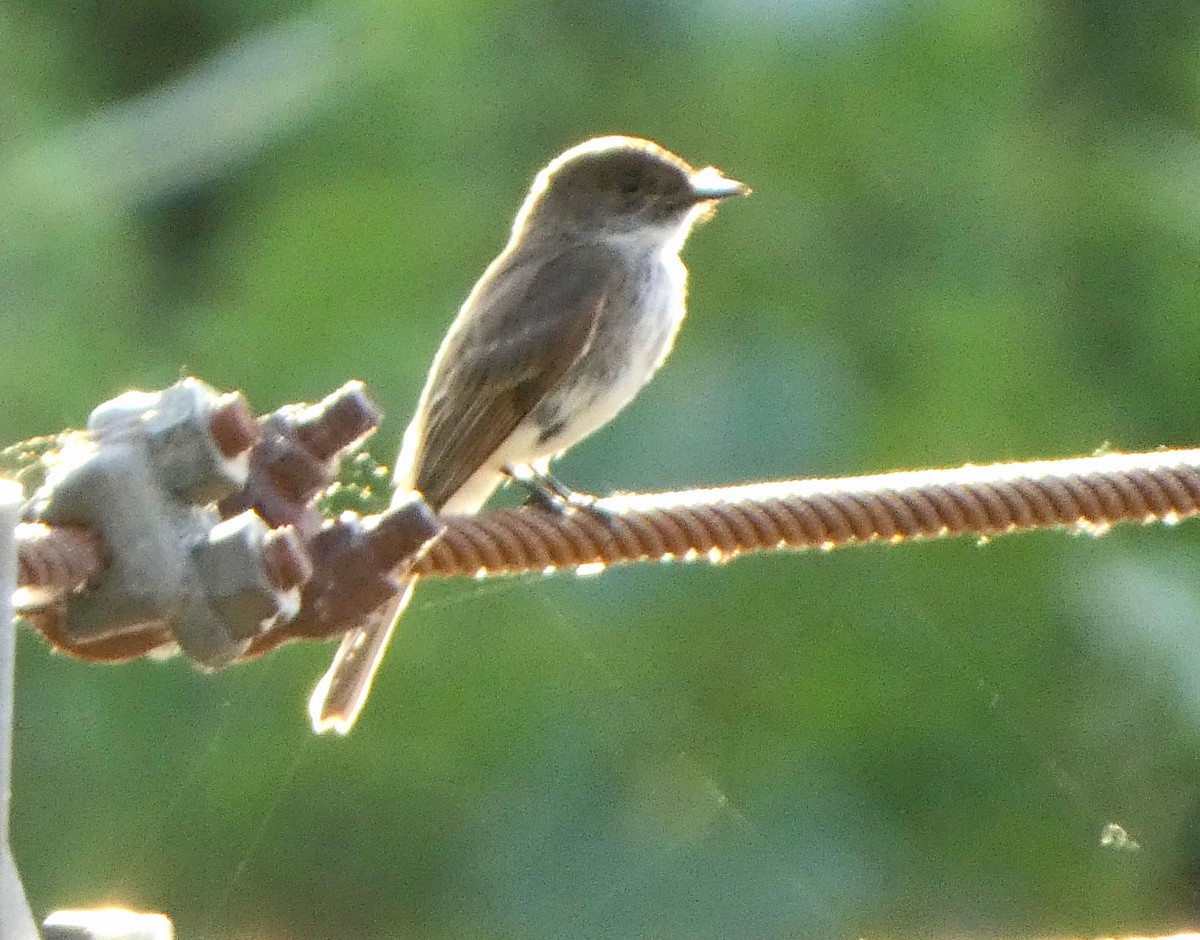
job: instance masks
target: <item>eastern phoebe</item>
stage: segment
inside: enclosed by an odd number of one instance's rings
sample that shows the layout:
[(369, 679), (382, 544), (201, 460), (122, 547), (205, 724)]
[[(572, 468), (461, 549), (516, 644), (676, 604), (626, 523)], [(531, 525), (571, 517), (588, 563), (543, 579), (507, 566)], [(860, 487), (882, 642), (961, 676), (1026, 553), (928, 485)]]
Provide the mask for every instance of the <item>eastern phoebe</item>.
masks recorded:
[[(647, 140), (611, 135), (590, 140), (564, 152), (538, 174), (516, 218), (508, 244), (475, 285), (450, 328), (436, 356), (397, 461), (393, 506), (418, 491), (435, 513), (475, 514), (505, 478), (520, 479), (545, 494), (566, 495), (548, 475), (548, 462), (614, 418), (648, 382), (668, 354), (685, 313), (686, 270), (678, 254), (693, 224), (711, 214), (718, 200), (750, 191), (711, 167), (697, 171), (678, 156)], [(364, 703), (390, 635), (412, 592), (411, 579), (400, 597), (374, 613), (368, 624), (349, 632), (310, 700), (309, 713), (315, 732), (348, 733)]]

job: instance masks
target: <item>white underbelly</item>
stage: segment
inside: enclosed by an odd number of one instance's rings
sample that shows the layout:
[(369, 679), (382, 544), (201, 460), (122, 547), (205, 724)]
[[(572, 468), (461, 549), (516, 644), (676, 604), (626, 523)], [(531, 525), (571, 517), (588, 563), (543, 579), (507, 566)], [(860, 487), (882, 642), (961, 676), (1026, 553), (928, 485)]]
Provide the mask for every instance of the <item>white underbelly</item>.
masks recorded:
[[(686, 269), (677, 256), (669, 256), (660, 270), (662, 276), (648, 279), (647, 293), (638, 298), (639, 316), (613, 317), (599, 325), (590, 347), (558, 386), (522, 421), (489, 458), (445, 504), (442, 511), (449, 514), (477, 513), (505, 477), (504, 468), (544, 464), (614, 419), (631, 402), (659, 368), (670, 351), (684, 315)], [(555, 434), (545, 434), (549, 425), (556, 427)]]
[(553, 411), (572, 416), (561, 432), (538, 445), (536, 459), (556, 456), (608, 423), (627, 407), (655, 374), (669, 353), (683, 318), (686, 270), (677, 257), (672, 257), (660, 270), (660, 276), (649, 280), (646, 293), (639, 298), (638, 308), (643, 312), (635, 317), (614, 318), (619, 325), (605, 330), (603, 323), (593, 340), (593, 346), (606, 345), (604, 350), (589, 349), (584, 357), (601, 356), (611, 364), (606, 368), (597, 368), (594, 362), (584, 361), (576, 368), (584, 374), (602, 372), (603, 378), (587, 383), (574, 380), (568, 374), (560, 384), (560, 390), (530, 415), (535, 419)]

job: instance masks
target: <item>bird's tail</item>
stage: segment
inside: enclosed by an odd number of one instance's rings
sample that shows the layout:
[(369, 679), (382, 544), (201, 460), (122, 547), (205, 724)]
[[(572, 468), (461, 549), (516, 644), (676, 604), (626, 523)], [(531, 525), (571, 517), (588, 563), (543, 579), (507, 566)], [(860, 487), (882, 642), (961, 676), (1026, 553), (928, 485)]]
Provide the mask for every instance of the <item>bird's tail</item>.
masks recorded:
[(307, 708), (314, 733), (320, 734), (331, 730), (341, 735), (347, 734), (352, 728), (369, 694), (372, 682), (385, 653), (390, 638), (411, 597), (416, 581), (415, 577), (409, 580), (400, 594), (374, 612), (365, 624), (346, 634), (329, 668), (312, 692)]

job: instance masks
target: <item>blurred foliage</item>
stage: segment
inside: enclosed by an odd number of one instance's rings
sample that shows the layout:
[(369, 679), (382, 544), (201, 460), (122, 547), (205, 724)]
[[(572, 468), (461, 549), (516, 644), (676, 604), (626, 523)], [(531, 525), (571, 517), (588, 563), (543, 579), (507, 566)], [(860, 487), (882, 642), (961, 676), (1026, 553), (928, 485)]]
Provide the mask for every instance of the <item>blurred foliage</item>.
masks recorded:
[(346, 511), (352, 511), (362, 515), (384, 512), (390, 504), (391, 480), (391, 468), (382, 464), (369, 452), (360, 445), (356, 445), (343, 454), (338, 465), (337, 478), (327, 489), (320, 494), (316, 502), (317, 509), (326, 519), (331, 519)]
[[(561, 463), (566, 480), (594, 492), (864, 471), (1196, 443), (1200, 344), (1200, 7), (1184, 0), (921, 0), (731, 0), (589, 3), (349, 0), (307, 7), (267, 0), (0, 0), (0, 298), (3, 443), (80, 425), (93, 405), (131, 386), (161, 387), (185, 372), (246, 393), (259, 409), (320, 397), (350, 377), (363, 379), (390, 415), (371, 451), (388, 463), (439, 338), (472, 282), (499, 247), (532, 172), (567, 145), (600, 132), (644, 134), (755, 186), (688, 243), (692, 313), (669, 367), (628, 413)], [(310, 738), (302, 705), (330, 650), (304, 645), (211, 677), (177, 661), (104, 669), (53, 656), (31, 635), (21, 636), (12, 839), (36, 911), (113, 901), (168, 911), (184, 938), (775, 938), (820, 935), (1114, 935), (1194, 924), (1200, 880), (1199, 536), (1189, 524), (1085, 539), (1051, 533), (973, 545), (965, 541), (542, 579), (422, 585), (358, 729), (344, 741)], [(1121, 825), (1140, 848), (1101, 845), (1107, 824)]]

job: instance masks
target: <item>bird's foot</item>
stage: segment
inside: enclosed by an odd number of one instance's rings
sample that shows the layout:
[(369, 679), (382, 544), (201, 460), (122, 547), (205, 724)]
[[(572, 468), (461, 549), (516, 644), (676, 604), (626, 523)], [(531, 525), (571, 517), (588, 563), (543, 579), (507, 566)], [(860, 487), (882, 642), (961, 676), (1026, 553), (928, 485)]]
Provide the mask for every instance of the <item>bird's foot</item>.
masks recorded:
[(550, 473), (523, 466), (519, 471), (505, 470), (510, 479), (524, 488), (529, 495), (524, 505), (537, 507), (547, 511), (563, 514), (575, 511), (584, 511), (606, 518), (610, 515), (608, 511), (598, 506), (596, 496), (569, 488)]

